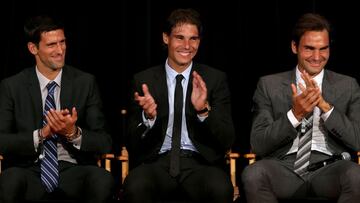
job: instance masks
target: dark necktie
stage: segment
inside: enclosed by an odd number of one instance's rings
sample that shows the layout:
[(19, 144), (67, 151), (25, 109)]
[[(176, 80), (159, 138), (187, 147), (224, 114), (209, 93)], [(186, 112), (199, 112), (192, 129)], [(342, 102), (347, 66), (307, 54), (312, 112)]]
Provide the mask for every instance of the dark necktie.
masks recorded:
[[(59, 174), (58, 173), (58, 166), (57, 149), (57, 145), (56, 143), (57, 135), (53, 135), (52, 137), (47, 139), (43, 141), (43, 150), (44, 156), (41, 160), (41, 178), (43, 185), (44, 185), (47, 192), (52, 192), (58, 185)], [(56, 85), (56, 83), (52, 81), (47, 85), (48, 93), (48, 94), (45, 101), (44, 110), (44, 116), (45, 116), (47, 111), (51, 109), (56, 109), (54, 97), (54, 92)], [(44, 127), (47, 123), (45, 118), (43, 120)]]
[(174, 118), (173, 122), (172, 141), (171, 147), (170, 168), (170, 176), (175, 177), (179, 174), (180, 170), (180, 152), (181, 130), (182, 120), (183, 98), (183, 90), (181, 82), (182, 81), (184, 77), (180, 74), (176, 76), (176, 83), (174, 101)]
[(298, 149), (295, 162), (294, 165), (294, 171), (301, 176), (302, 176), (307, 173), (307, 168), (309, 164), (310, 160), (311, 149), (312, 137), (313, 117), (313, 113), (311, 113), (308, 117), (303, 119), (300, 127)]

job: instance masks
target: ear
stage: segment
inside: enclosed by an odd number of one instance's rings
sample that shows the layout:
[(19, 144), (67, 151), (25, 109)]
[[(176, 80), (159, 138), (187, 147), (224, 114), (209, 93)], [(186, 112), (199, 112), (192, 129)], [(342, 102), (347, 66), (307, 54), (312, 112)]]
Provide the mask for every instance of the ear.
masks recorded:
[(28, 42), (27, 45), (28, 49), (30, 52), (31, 53), (34, 55), (36, 55), (38, 52), (38, 48), (34, 43), (30, 42)]
[(169, 42), (169, 36), (165, 33), (163, 31), (162, 37), (163, 35), (163, 41), (167, 46)]
[(295, 41), (292, 40), (291, 43), (291, 48), (293, 53), (296, 54), (297, 54), (297, 46), (295, 42)]

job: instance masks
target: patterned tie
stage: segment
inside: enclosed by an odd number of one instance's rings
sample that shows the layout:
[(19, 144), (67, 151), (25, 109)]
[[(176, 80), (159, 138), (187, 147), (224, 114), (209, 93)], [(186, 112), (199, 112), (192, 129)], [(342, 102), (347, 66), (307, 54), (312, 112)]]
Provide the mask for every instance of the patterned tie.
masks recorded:
[[(47, 192), (53, 192), (54, 190), (58, 185), (58, 181), (59, 177), (58, 170), (57, 147), (57, 136), (56, 134), (49, 138), (43, 141), (43, 152), (45, 156), (41, 160), (41, 178), (43, 185), (44, 185)], [(48, 94), (45, 101), (44, 110), (44, 116), (45, 116), (47, 111), (51, 109), (56, 109), (56, 107), (54, 97), (54, 91), (57, 84), (53, 81), (52, 81), (47, 85), (48, 93)], [(47, 123), (45, 118), (43, 120), (44, 127)]]
[(171, 147), (170, 168), (170, 176), (175, 177), (179, 174), (180, 170), (180, 152), (181, 130), (182, 120), (183, 98), (183, 90), (181, 82), (184, 77), (180, 74), (176, 76), (176, 83), (174, 101), (174, 118), (173, 125), (172, 140)]
[(298, 133), (299, 137), (298, 149), (295, 162), (294, 165), (294, 171), (301, 176), (305, 175), (307, 171), (307, 166), (309, 165), (310, 159), (311, 149), (312, 137), (313, 115), (312, 113), (307, 117), (302, 120), (300, 132)]

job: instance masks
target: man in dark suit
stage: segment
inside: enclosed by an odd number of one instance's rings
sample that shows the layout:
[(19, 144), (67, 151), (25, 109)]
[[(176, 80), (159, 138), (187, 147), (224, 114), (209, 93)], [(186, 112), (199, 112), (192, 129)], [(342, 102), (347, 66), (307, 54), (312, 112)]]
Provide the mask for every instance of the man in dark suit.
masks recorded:
[[(85, 202), (91, 202), (95, 203), (106, 202), (112, 195), (113, 179), (110, 173), (103, 169), (96, 166), (96, 155), (109, 152), (111, 148), (111, 136), (104, 131), (104, 116), (102, 112), (101, 100), (95, 80), (93, 76), (65, 64), (66, 42), (63, 25), (47, 16), (39, 16), (29, 19), (25, 26), (25, 32), (28, 42), (27, 46), (30, 53), (34, 55), (36, 62), (36, 66), (26, 69), (19, 73), (2, 81), (0, 87), (0, 153), (4, 156), (7, 167), (0, 176), (0, 202), (5, 203), (22, 202), (27, 199), (33, 201), (56, 197), (75, 199)], [(54, 156), (45, 149), (50, 140), (53, 144)], [(47, 161), (49, 157), (53, 157), (54, 163), (50, 165)], [(50, 172), (42, 169), (44, 165), (52, 168)], [(54, 84), (51, 90), (47, 88), (48, 83)], [(42, 177), (49, 175), (51, 180)], [(49, 100), (50, 91), (53, 93)]]
[[(172, 12), (167, 20), (163, 36), (163, 41), (168, 49), (168, 57), (165, 64), (150, 68), (135, 75), (134, 80), (135, 96), (134, 109), (130, 123), (130, 132), (127, 138), (127, 147), (129, 151), (130, 161), (135, 166), (125, 181), (125, 191), (124, 195), (126, 202), (152, 202), (171, 198), (174, 192), (180, 192), (195, 202), (219, 202), (223, 203), (232, 201), (233, 188), (229, 177), (222, 168), (225, 152), (229, 150), (234, 140), (234, 130), (231, 116), (230, 95), (225, 74), (208, 66), (197, 64), (192, 61), (197, 52), (200, 41), (201, 24), (198, 13), (191, 9), (179, 9)], [(182, 94), (182, 99), (177, 103), (177, 94)], [(175, 145), (177, 134), (180, 147)], [(181, 81), (175, 82), (179, 76)], [(177, 110), (178, 103), (182, 107)], [(178, 93), (178, 87), (183, 88)], [(178, 157), (179, 163), (175, 161)]]
[(294, 28), (291, 45), (293, 53), (297, 55), (298, 63), (295, 70), (261, 77), (253, 98), (254, 102), (254, 117), (251, 134), (251, 146), (254, 153), (263, 159), (247, 167), (242, 174), (242, 178), (248, 202), (277, 202), (277, 199), (306, 198), (312, 197), (336, 200), (341, 203), (358, 202), (360, 198), (360, 168), (356, 163), (346, 160), (340, 160), (322, 167), (312, 167), (317, 162), (331, 158), (331, 156), (345, 152), (354, 153), (360, 149), (360, 93), (358, 84), (354, 78), (323, 69), (329, 59), (330, 47), (330, 26), (327, 20), (318, 14), (305, 14), (299, 20)]

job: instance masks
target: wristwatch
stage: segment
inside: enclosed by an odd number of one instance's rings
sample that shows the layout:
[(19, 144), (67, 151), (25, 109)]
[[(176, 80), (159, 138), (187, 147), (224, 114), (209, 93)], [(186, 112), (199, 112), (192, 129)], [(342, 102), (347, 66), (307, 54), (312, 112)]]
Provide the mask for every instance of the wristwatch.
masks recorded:
[(209, 106), (208, 102), (206, 102), (205, 108), (201, 110), (195, 112), (198, 114), (202, 114), (210, 111), (211, 109), (210, 104)]

